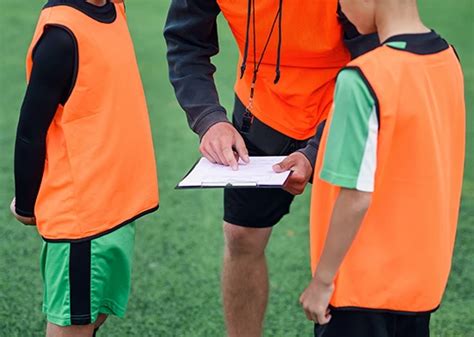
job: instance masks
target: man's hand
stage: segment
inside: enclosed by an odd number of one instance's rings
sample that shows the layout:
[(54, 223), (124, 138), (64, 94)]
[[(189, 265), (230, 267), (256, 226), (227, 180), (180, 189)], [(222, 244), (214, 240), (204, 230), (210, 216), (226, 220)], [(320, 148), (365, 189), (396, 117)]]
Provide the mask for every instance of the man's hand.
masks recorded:
[(300, 297), (300, 303), (302, 307), (305, 312), (307, 319), (313, 321), (321, 325), (328, 324), (331, 318), (330, 312), (328, 306), (334, 290), (334, 283), (326, 283), (319, 281), (316, 276), (311, 282), (307, 288)]
[(21, 216), (16, 213), (16, 209), (15, 204), (16, 206), (16, 200), (14, 197), (11, 203), (10, 208), (10, 209), (12, 213), (17, 220), (25, 225), (34, 226), (36, 225), (36, 221), (35, 217), (25, 217)]
[(236, 129), (230, 123), (224, 122), (219, 122), (209, 128), (209, 129), (204, 135), (201, 141), (200, 147), (200, 151), (209, 161), (230, 167), (234, 170), (238, 170), (238, 161), (240, 157), (245, 163), (249, 162), (248, 152), (243, 139)]
[(283, 160), (283, 161), (273, 166), (273, 170), (278, 173), (290, 170), (293, 171), (289, 178), (285, 184), (284, 189), (294, 195), (298, 195), (303, 193), (305, 187), (309, 181), (311, 177), (313, 170), (311, 164), (304, 154), (298, 152), (294, 152)]

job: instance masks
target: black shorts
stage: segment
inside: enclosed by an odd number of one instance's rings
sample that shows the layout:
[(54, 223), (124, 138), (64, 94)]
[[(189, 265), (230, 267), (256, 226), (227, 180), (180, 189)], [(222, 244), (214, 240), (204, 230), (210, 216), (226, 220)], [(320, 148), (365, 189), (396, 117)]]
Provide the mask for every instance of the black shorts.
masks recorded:
[(430, 333), (429, 331), (430, 313), (416, 314), (402, 314), (383, 312), (375, 312), (350, 310), (352, 311), (331, 311), (332, 319), (327, 325), (315, 325), (314, 337), (318, 337), (429, 337)]
[[(294, 197), (293, 195), (281, 189), (271, 189), (243, 188), (233, 189), (229, 188), (224, 190), (224, 221), (236, 225), (245, 227), (258, 228), (272, 227), (278, 223), (284, 215), (288, 214)], [(236, 96), (233, 119), (234, 125), (244, 138), (250, 156), (271, 156), (288, 155), (305, 146), (307, 141), (296, 140), (284, 135), (264, 124), (255, 118), (249, 132), (245, 133), (241, 133), (242, 119), (245, 108)]]

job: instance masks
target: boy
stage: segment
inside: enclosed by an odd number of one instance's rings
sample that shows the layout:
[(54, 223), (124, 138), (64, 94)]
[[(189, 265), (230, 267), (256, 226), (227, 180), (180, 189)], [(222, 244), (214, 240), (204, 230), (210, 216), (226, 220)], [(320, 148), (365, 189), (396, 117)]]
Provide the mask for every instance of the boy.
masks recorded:
[(130, 276), (135, 232), (134, 219), (158, 209), (158, 189), (153, 146), (145, 98), (132, 44), (127, 26), (124, 3), (101, 0), (49, 0), (43, 9), (27, 57), (28, 86), (21, 111), (15, 150), (15, 174), (16, 196), (12, 204), (12, 211), (21, 222), (36, 226), (44, 241), (41, 263), (44, 286), (44, 299), (43, 310), (47, 316), (47, 337), (62, 336), (91, 337), (109, 314), (124, 317), (130, 290)]
[(317, 159), (315, 183), (313, 189), (311, 231), (311, 253), (314, 278), (300, 299), (308, 319), (315, 321), (315, 337), (413, 337), (429, 336), (430, 313), (439, 307), (450, 269), (461, 195), (465, 142), (465, 108), (462, 70), (454, 50), (437, 34), (424, 26), (419, 17), (416, 0), (341, 0), (342, 11), (361, 33), (378, 32), (382, 46), (352, 61), (338, 76), (335, 94), (335, 105), (321, 143), (321, 155)]

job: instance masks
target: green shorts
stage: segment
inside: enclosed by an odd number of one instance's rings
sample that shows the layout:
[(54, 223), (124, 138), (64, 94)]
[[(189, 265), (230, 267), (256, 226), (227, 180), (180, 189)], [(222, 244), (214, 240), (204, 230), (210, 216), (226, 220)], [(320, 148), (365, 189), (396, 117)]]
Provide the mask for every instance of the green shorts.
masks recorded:
[(135, 234), (135, 224), (131, 223), (110, 233), (94, 239), (82, 242), (44, 242), (41, 257), (41, 270), (43, 278), (44, 290), (43, 312), (47, 315), (47, 321), (60, 326), (81, 325), (87, 325), (95, 322), (99, 314), (114, 315), (120, 317), (124, 316), (128, 302), (131, 285), (131, 273)]

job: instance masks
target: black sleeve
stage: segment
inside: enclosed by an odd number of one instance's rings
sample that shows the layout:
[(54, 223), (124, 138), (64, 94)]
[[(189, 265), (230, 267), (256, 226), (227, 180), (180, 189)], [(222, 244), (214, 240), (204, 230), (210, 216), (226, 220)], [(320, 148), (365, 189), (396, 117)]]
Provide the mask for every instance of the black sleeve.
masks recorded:
[(19, 215), (26, 216), (34, 216), (34, 208), (37, 196), (42, 179), (46, 155), (46, 136), (59, 104), (64, 104), (68, 97), (74, 77), (77, 50), (74, 37), (64, 29), (56, 26), (51, 26), (46, 28), (34, 51), (33, 58), (33, 66), (29, 82), (21, 109), (17, 132), (15, 147), (14, 172), (15, 176), (16, 210)]
[(172, 0), (164, 30), (168, 50), (167, 54), (170, 81), (174, 87), (178, 101), (187, 114), (188, 122), (193, 131), (202, 136), (214, 123), (228, 121), (225, 109), (220, 105), (218, 95), (213, 76), (216, 69), (210, 59), (219, 52), (216, 19), (221, 10), (215, 0)]
[(320, 143), (324, 129), (326, 124), (326, 119), (319, 124), (317, 128), (316, 133), (308, 142), (305, 148), (300, 149), (299, 152), (303, 153), (307, 158), (310, 162), (314, 170), (319, 149)]

